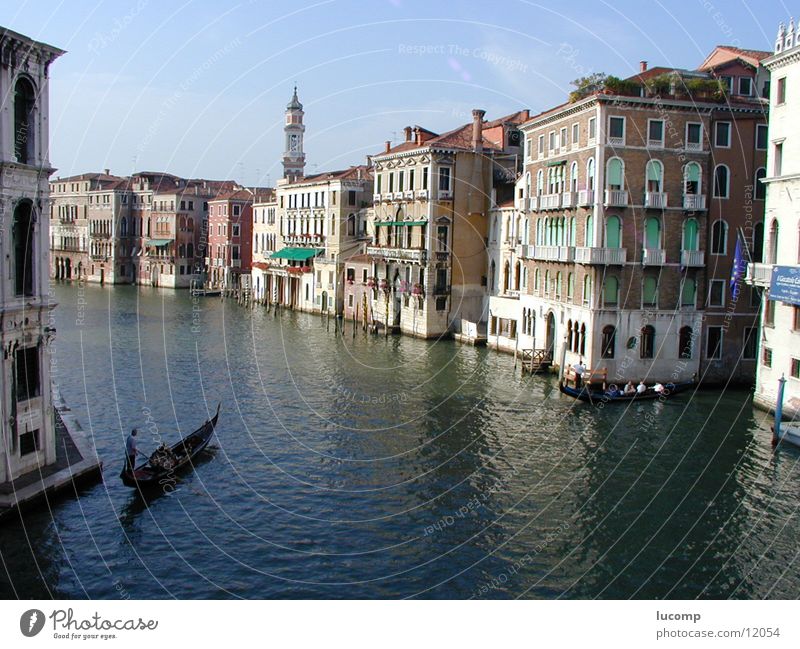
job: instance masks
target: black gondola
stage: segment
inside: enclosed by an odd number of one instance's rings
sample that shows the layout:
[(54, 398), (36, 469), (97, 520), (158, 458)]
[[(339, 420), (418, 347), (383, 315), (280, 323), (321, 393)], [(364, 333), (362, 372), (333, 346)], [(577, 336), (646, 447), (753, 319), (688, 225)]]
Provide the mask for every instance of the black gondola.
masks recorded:
[(220, 407), (218, 403), (215, 415), (196, 430), (169, 448), (168, 454), (171, 455), (173, 461), (169, 467), (161, 466), (154, 462), (153, 456), (135, 468), (133, 472), (127, 470), (127, 462), (120, 475), (123, 484), (127, 486), (142, 489), (165, 485), (174, 481), (177, 473), (192, 464), (191, 460), (206, 448), (215, 430), (219, 414)]
[(597, 390), (590, 387), (573, 388), (560, 381), (559, 388), (562, 393), (576, 399), (594, 404), (616, 402), (636, 402), (648, 400), (663, 399), (669, 398), (696, 385), (695, 380), (685, 382), (664, 384), (664, 392), (657, 392), (652, 388), (648, 388), (645, 392), (627, 395), (620, 391), (606, 390)]

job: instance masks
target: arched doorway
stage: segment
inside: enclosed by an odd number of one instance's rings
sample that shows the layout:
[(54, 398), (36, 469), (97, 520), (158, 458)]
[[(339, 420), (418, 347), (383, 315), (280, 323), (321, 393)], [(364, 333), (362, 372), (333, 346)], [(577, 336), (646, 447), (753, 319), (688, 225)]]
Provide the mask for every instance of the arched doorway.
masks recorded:
[(556, 335), (556, 326), (555, 317), (552, 311), (547, 314), (546, 337), (546, 350), (548, 357), (552, 360), (554, 352)]
[(322, 293), (321, 300), (321, 308), (322, 312), (326, 312), (327, 311), (328, 299), (328, 295), (327, 291), (323, 291)]

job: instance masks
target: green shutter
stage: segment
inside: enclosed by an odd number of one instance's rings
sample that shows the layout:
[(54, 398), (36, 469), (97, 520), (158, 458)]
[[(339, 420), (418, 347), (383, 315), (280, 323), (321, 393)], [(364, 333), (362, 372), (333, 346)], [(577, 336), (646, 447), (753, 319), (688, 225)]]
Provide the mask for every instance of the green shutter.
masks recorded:
[(654, 217), (648, 217), (645, 223), (645, 247), (648, 248), (655, 249), (660, 248), (660, 220)]
[(606, 247), (611, 248), (621, 248), (621, 225), (619, 217), (612, 215), (606, 220)]

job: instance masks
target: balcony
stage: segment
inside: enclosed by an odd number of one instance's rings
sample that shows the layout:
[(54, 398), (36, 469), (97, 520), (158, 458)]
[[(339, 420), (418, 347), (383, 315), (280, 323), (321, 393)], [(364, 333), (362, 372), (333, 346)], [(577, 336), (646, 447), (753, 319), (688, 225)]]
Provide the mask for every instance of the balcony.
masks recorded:
[(565, 262), (573, 262), (575, 258), (575, 246), (558, 246), (558, 261)]
[(373, 202), (377, 203), (380, 202), (382, 198), (382, 194), (378, 193), (374, 193), (376, 194), (373, 194)]
[(664, 192), (648, 192), (645, 193), (644, 207), (648, 208), (657, 209), (665, 209), (668, 204), (668, 194)]
[(704, 260), (704, 251), (696, 250), (697, 251), (683, 250), (681, 252), (681, 266), (685, 268), (692, 267), (702, 267), (705, 265)]
[(605, 190), (605, 206), (609, 207), (628, 207), (628, 192), (624, 190)]
[(445, 251), (434, 251), (434, 257), (435, 261), (440, 262), (449, 262), (449, 253)]
[(693, 194), (685, 194), (683, 197), (683, 209), (691, 211), (700, 211), (706, 209), (706, 199), (705, 195)]
[(576, 248), (572, 246), (534, 246), (530, 245), (521, 247), (524, 248), (522, 257), (530, 258), (542, 261), (548, 261), (571, 262), (575, 261), (575, 252)]
[(517, 256), (521, 259), (533, 259), (534, 246), (525, 244), (521, 245), (517, 246), (516, 252)]
[(665, 249), (660, 249), (644, 248), (642, 252), (642, 264), (646, 266), (663, 266), (666, 260)]
[(577, 196), (578, 192), (564, 192), (562, 195), (562, 207), (567, 208), (577, 207)]
[(764, 288), (768, 288), (771, 283), (772, 271), (773, 265), (764, 263), (749, 263), (747, 267), (747, 272), (745, 280), (748, 284)]
[(575, 249), (575, 262), (583, 264), (602, 265), (625, 265), (627, 257), (627, 248), (578, 247)]
[(559, 192), (558, 194), (552, 194), (540, 195), (539, 200), (540, 205), (539, 208), (541, 210), (546, 210), (559, 209), (561, 206), (561, 200), (562, 196)]
[(426, 259), (426, 251), (423, 249), (417, 249), (401, 248), (378, 246), (367, 246), (366, 251), (369, 256), (387, 261), (408, 261), (418, 263), (424, 263)]
[(594, 202), (594, 190), (580, 190), (578, 193), (578, 200), (577, 204), (580, 206), (592, 206)]
[(452, 190), (444, 190), (440, 189), (438, 192), (438, 199), (441, 200), (453, 200), (453, 194)]
[(392, 196), (393, 200), (403, 200), (404, 198), (404, 192), (400, 191), (396, 191), (398, 192), (394, 192)]
[(539, 202), (540, 204), (539, 197), (540, 196), (528, 197), (528, 211), (538, 211), (540, 207)]
[(702, 151), (703, 149), (702, 141), (698, 141), (700, 142), (686, 142), (686, 150), (691, 151)]
[(231, 260), (230, 265), (231, 268), (241, 268), (241, 260), (239, 259), (233, 259), (235, 260)]
[(429, 191), (426, 189), (416, 190), (416, 198), (418, 199), (427, 200), (429, 197)]

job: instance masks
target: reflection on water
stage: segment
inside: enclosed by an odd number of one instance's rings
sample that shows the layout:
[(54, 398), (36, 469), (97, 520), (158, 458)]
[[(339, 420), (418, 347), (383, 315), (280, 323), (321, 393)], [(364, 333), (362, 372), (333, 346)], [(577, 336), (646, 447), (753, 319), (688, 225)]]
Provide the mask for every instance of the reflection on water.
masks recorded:
[[(787, 448), (773, 454), (765, 415), (753, 410), (747, 392), (701, 393), (670, 401), (595, 409), (560, 396), (552, 377), (519, 377), (510, 357), (453, 343), (367, 336), (348, 327), (339, 338), (318, 318), (304, 314), (249, 311), (211, 297), (194, 303), (187, 294), (147, 289), (86, 287), (81, 305), (75, 287), (59, 286), (55, 375), (60, 390), (94, 439), (105, 463), (105, 483), (86, 489), (81, 500), (66, 500), (0, 530), (0, 595), (7, 597), (473, 597), (588, 598), (795, 597), (800, 580), (790, 566), (800, 528), (795, 512), (800, 483), (799, 454)], [(122, 486), (118, 477), (129, 427), (144, 427), (141, 445), (148, 449), (195, 429), (221, 401), (216, 447), (168, 494), (145, 499)]]

